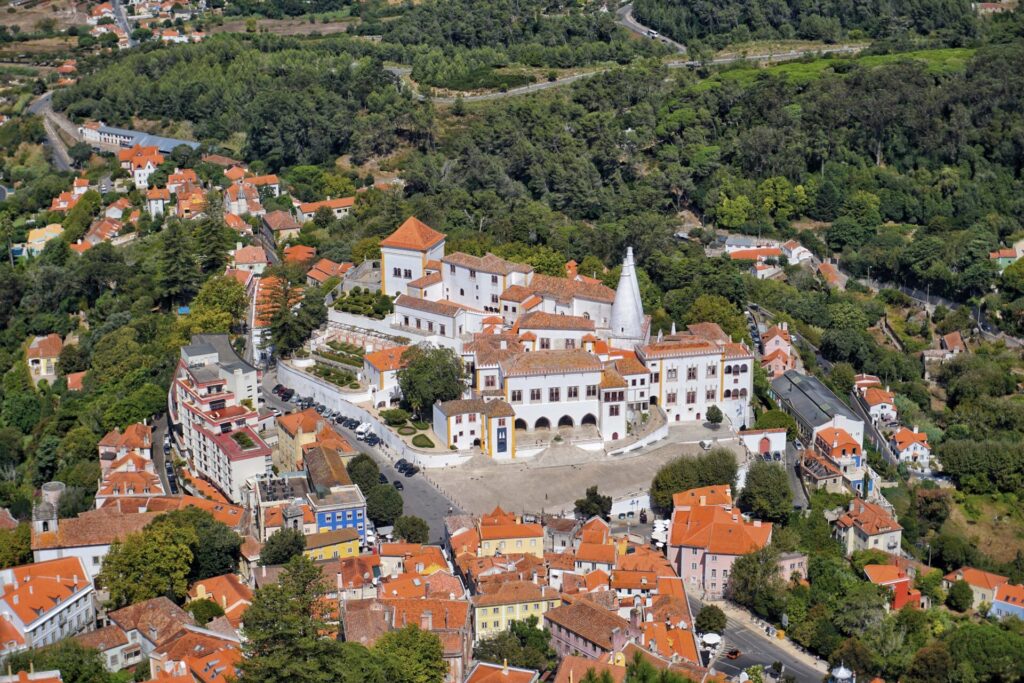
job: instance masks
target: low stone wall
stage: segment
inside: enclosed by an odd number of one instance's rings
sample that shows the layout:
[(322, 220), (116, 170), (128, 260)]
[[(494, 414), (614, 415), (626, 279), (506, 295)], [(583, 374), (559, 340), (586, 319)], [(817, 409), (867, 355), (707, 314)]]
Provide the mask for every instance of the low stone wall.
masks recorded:
[(370, 401), (369, 391), (346, 393), (330, 383), (281, 362), (277, 368), (277, 378), (279, 383), (294, 390), (301, 395), (309, 397), (330, 409), (340, 411), (342, 415), (357, 420), (361, 423), (368, 422), (374, 425), (373, 432), (382, 440), (383, 450), (393, 461), (402, 458), (414, 463), (423, 468), (441, 468), (463, 464), (471, 458), (469, 454), (457, 451), (435, 453), (420, 451), (407, 444), (399, 435), (379, 421), (377, 417), (354, 403)]

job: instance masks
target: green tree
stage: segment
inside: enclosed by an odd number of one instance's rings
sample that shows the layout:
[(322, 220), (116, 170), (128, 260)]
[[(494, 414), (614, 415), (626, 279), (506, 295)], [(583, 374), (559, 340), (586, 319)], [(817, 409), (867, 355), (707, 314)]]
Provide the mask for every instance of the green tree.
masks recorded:
[(835, 363), (829, 375), (829, 381), (836, 394), (840, 396), (848, 396), (853, 389), (855, 380), (855, 369), (848, 363)]
[(612, 500), (610, 496), (602, 495), (598, 492), (598, 487), (597, 485), (586, 488), (585, 497), (575, 501), (575, 513), (587, 519), (594, 516), (607, 520), (610, 516), (612, 505)]
[(299, 555), (289, 560), (278, 584), (269, 585), (256, 591), (245, 616), (243, 649), (245, 656), (239, 665), (245, 679), (271, 683), (324, 683), (335, 680), (325, 668), (340, 654), (338, 641), (323, 637), (328, 631), (324, 618), (326, 588), (323, 573), (309, 558)]
[(785, 587), (778, 574), (778, 565), (779, 551), (770, 545), (760, 550), (741, 556), (734, 562), (726, 589), (726, 595), (732, 600), (750, 609), (762, 617), (776, 619), (781, 615), (785, 605)]
[(745, 318), (736, 305), (724, 297), (716, 294), (702, 294), (696, 298), (689, 308), (683, 321), (684, 324), (693, 324), (703, 322), (710, 322), (717, 323), (727, 335), (736, 340), (743, 338), (746, 333), (746, 322)]
[(506, 662), (511, 666), (532, 669), (542, 672), (552, 670), (557, 663), (557, 655), (550, 645), (550, 633), (545, 629), (540, 628), (538, 617), (531, 616), (526, 619), (511, 622), (507, 630), (489, 638), (481, 639), (474, 649), (474, 657), (479, 660), (500, 664)]
[(695, 488), (723, 484), (736, 486), (737, 466), (735, 455), (730, 450), (717, 448), (695, 458), (684, 456), (671, 461), (660, 468), (652, 482), (650, 495), (654, 510), (666, 514), (671, 511), (673, 494)]
[(376, 526), (390, 526), (402, 515), (403, 507), (403, 501), (401, 495), (392, 486), (385, 484), (378, 484), (372, 488), (366, 497), (367, 515)]
[(186, 608), (193, 616), (199, 625), (206, 625), (212, 620), (218, 617), (224, 616), (225, 613), (221, 606), (212, 600), (206, 598), (193, 600), (187, 603)]
[(946, 599), (946, 605), (953, 610), (960, 612), (965, 612), (971, 610), (973, 606), (973, 592), (970, 586), (966, 581), (958, 580), (949, 589)]
[(706, 419), (709, 424), (717, 426), (721, 424), (724, 418), (724, 416), (720, 408), (717, 405), (713, 405), (708, 408), (706, 415)]
[(146, 533), (157, 526), (164, 525), (176, 528), (187, 528), (192, 530), (198, 540), (191, 548), (193, 557), (189, 577), (190, 582), (231, 573), (237, 570), (241, 554), (241, 537), (225, 524), (216, 520), (211, 513), (196, 507), (186, 507), (160, 516), (147, 526)]
[(68, 148), (68, 154), (75, 166), (81, 168), (92, 156), (92, 149), (87, 143), (79, 142)]
[(244, 287), (234, 278), (222, 276), (208, 279), (199, 290), (191, 305), (192, 313), (195, 314), (201, 311), (207, 310), (227, 313), (234, 320), (241, 320), (246, 313), (247, 307), (247, 297)]
[(794, 419), (783, 411), (777, 409), (773, 409), (764, 412), (759, 415), (754, 425), (754, 429), (772, 429), (785, 428), (787, 431), (787, 439), (792, 441), (797, 439), (799, 436), (798, 428)]
[(405, 399), (417, 416), (421, 416), (437, 401), (446, 401), (458, 398), (465, 389), (465, 372), (461, 358), (450, 349), (441, 347), (434, 347), (428, 344), (419, 344), (409, 348), (402, 355), (403, 366), (397, 371), (397, 380)]
[(348, 474), (351, 481), (359, 487), (365, 498), (370, 491), (380, 483), (379, 479), (380, 471), (378, 466), (372, 458), (364, 453), (360, 453), (353, 458), (347, 463), (346, 468)]
[(435, 633), (420, 630), (417, 625), (408, 625), (401, 629), (387, 633), (378, 641), (374, 648), (374, 654), (379, 657), (390, 681), (397, 683), (441, 683), (445, 678), (448, 668), (443, 659), (440, 640)]
[(178, 528), (168, 524), (162, 524), (148, 528), (145, 532), (128, 535), (123, 541), (114, 541), (104, 561), (96, 582), (108, 590), (110, 597), (108, 602), (111, 607), (116, 608), (163, 595), (177, 601), (185, 596), (188, 586), (188, 578), (193, 557), (191, 548), (200, 542), (193, 529), (186, 527)]
[(12, 654), (6, 664), (13, 671), (61, 671), (61, 683), (111, 683), (115, 681), (114, 675), (106, 670), (102, 654), (97, 650), (84, 647), (72, 639), (67, 639), (45, 648), (27, 650)]
[(904, 683), (953, 683), (956, 679), (954, 674), (956, 667), (947, 647), (943, 642), (939, 641), (929, 646), (921, 649), (916, 653), (907, 673), (899, 679)]
[(301, 556), (305, 549), (305, 537), (300, 530), (281, 528), (268, 538), (262, 549), (259, 561), (261, 566), (285, 564), (297, 556)]
[(701, 633), (715, 633), (720, 634), (724, 632), (726, 625), (727, 618), (724, 612), (718, 607), (714, 605), (706, 605), (699, 611), (695, 620), (694, 626), (697, 631)]
[(157, 254), (157, 274), (156, 283), (161, 298), (170, 304), (184, 304), (195, 294), (199, 279), (199, 270), (188, 234), (179, 221), (171, 219), (161, 235), (160, 248)]
[(776, 464), (757, 460), (749, 467), (744, 486), (737, 501), (742, 510), (751, 514), (753, 518), (778, 523), (784, 522), (792, 510), (793, 500), (785, 468)]
[(393, 534), (404, 541), (410, 543), (418, 543), (422, 544), (429, 542), (429, 527), (426, 521), (421, 518), (414, 516), (402, 515), (395, 520)]
[(13, 529), (0, 529), (0, 570), (32, 562), (31, 535), (31, 527), (29, 523), (21, 522)]

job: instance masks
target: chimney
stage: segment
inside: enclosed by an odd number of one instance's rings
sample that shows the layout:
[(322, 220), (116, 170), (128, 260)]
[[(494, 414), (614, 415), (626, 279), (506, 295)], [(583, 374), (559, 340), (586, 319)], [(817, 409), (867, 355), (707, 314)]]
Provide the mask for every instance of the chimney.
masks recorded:
[(426, 610), (422, 612), (420, 620), (420, 629), (424, 631), (432, 631), (432, 614), (430, 610)]
[(755, 528), (760, 528), (762, 524), (761, 520), (755, 520), (754, 519), (753, 524)]
[(236, 242), (236, 251), (240, 250), (243, 246), (244, 245), (240, 242)]
[(635, 606), (630, 612), (630, 623), (632, 628), (639, 630), (641, 621), (641, 610)]
[(916, 424), (913, 428), (913, 433), (917, 434), (918, 432), (918, 427)]

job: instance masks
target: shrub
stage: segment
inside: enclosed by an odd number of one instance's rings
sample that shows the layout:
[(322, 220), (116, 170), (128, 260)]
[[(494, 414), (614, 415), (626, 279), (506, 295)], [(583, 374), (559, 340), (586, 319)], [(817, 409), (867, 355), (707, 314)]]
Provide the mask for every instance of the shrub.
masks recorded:
[(430, 426), (428, 422), (420, 420), (412, 421), (412, 426), (419, 430), (427, 430)]
[(397, 432), (401, 435), (407, 436), (412, 435), (416, 433), (416, 429), (409, 425), (398, 428)]
[(434, 445), (431, 439), (424, 434), (417, 434), (412, 440), (412, 444), (417, 447), (424, 448), (433, 448)]
[(404, 425), (408, 420), (410, 416), (408, 412), (399, 408), (382, 410), (379, 417), (383, 418), (388, 426), (396, 427)]

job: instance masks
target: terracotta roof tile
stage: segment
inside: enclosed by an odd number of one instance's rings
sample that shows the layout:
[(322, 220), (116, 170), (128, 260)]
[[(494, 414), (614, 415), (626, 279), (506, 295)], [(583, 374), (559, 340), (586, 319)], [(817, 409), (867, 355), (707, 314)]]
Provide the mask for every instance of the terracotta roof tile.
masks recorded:
[(571, 604), (561, 606), (547, 611), (544, 615), (544, 619), (560, 626), (596, 645), (606, 651), (610, 651), (613, 646), (611, 638), (613, 629), (619, 628), (624, 633), (629, 627), (629, 622), (611, 611), (604, 609), (584, 600), (580, 600)]
[(503, 374), (507, 377), (583, 372), (600, 372), (604, 366), (598, 357), (586, 351), (580, 350), (542, 350), (516, 356), (503, 361), (501, 365)]
[(414, 217), (410, 217), (393, 233), (379, 243), (381, 247), (397, 248), (418, 251), (426, 251), (444, 240), (445, 235), (433, 229)]

